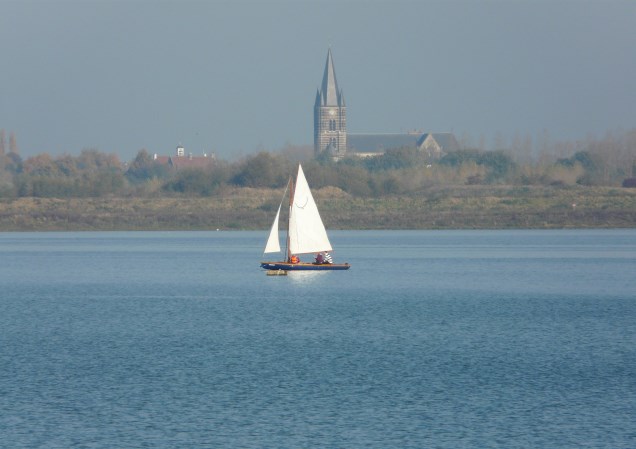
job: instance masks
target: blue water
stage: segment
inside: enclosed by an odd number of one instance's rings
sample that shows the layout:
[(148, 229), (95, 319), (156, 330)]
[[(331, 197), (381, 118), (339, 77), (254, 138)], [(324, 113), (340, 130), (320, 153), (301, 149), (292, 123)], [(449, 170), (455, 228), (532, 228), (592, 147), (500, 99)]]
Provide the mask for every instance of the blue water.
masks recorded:
[(288, 277), (268, 277), (258, 267), (267, 232), (0, 233), (0, 448), (395, 448), (636, 448), (636, 230), (562, 231), (384, 231), (331, 233), (335, 261), (353, 264), (348, 272), (291, 273)]

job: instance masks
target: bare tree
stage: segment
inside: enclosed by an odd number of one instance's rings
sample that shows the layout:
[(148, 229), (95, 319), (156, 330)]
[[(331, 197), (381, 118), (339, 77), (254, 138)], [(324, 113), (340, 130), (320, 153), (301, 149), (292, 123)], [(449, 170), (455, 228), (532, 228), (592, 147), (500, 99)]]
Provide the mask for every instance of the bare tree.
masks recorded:
[(460, 140), (460, 146), (462, 149), (473, 148), (474, 148), (474, 145), (473, 140), (471, 136), (468, 132), (463, 132), (463, 133)]
[(0, 176), (5, 169), (5, 133), (4, 129), (0, 129)]
[(15, 133), (11, 132), (10, 134), (9, 141), (9, 151), (10, 153), (19, 154), (18, 147), (17, 148)]
[(494, 142), (494, 146), (493, 150), (502, 150), (506, 148), (506, 139), (502, 132), (498, 131), (495, 133)]
[(479, 141), (477, 145), (477, 149), (484, 151), (486, 147), (486, 139), (484, 135), (482, 134), (480, 134)]

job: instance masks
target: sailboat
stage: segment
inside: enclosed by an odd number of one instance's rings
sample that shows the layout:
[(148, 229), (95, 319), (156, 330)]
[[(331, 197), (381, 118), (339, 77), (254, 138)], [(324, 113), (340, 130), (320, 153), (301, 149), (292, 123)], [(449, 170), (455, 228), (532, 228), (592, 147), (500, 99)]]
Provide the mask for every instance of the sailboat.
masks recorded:
[[(333, 250), (303, 171), (299, 163), (295, 184), (291, 178), (288, 185), (289, 193), (289, 212), (286, 243), (286, 261), (272, 262), (261, 262), (260, 266), (265, 269), (272, 270), (292, 271), (299, 270), (346, 270), (350, 268), (349, 263), (339, 264), (331, 263), (329, 252)], [(276, 215), (263, 254), (281, 252), (279, 237), (279, 220), (282, 206), (286, 199), (287, 188)], [(301, 262), (297, 256), (305, 254), (319, 255), (317, 259), (324, 259), (319, 262)]]

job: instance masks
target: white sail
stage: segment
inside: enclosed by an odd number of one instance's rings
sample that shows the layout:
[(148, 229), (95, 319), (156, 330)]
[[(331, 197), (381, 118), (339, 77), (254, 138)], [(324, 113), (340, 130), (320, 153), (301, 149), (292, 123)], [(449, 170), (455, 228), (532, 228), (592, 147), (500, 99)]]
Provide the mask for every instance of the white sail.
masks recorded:
[(285, 200), (287, 192), (289, 185), (287, 185), (283, 194), (283, 196), (276, 215), (265, 247), (264, 254), (276, 252), (280, 252), (279, 233), (279, 219), (282, 205)]
[(279, 233), (279, 219), (282, 203), (279, 206), (279, 207), (276, 215), (265, 247), (264, 254), (269, 253), (280, 252)]
[(301, 167), (299, 164), (298, 172), (293, 199), (293, 203), (290, 207), (289, 234), (289, 250), (291, 254), (301, 254), (316, 253), (324, 251), (333, 251), (318, 210)]

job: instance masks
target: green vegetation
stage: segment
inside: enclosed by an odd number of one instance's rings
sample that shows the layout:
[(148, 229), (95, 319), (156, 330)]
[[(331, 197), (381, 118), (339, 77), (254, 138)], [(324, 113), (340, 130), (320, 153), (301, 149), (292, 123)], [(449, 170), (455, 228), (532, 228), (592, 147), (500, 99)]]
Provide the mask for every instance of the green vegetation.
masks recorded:
[[(355, 197), (335, 187), (324, 187), (313, 192), (326, 225), (329, 229), (436, 229), (539, 228), (632, 227), (636, 222), (636, 189), (579, 186), (567, 187), (456, 186), (452, 187), (433, 187), (417, 195), (397, 195), (378, 198)], [(232, 188), (210, 197), (105, 198), (16, 198), (0, 200), (0, 229), (5, 231), (54, 230), (155, 230), (268, 229), (282, 196), (281, 189)]]
[(532, 159), (510, 150), (488, 151), (469, 149), (448, 153), (438, 160), (430, 160), (418, 150), (404, 148), (390, 151), (379, 157), (363, 159), (354, 158), (333, 162), (326, 158), (313, 159), (309, 149), (287, 149), (278, 153), (262, 152), (235, 162), (215, 160), (206, 166), (177, 169), (156, 160), (144, 149), (128, 164), (122, 164), (116, 156), (85, 149), (78, 156), (65, 155), (54, 158), (44, 153), (23, 160), (14, 150), (4, 155), (4, 145), (0, 148), (0, 230), (191, 229), (264, 229), (269, 226), (283, 189), (298, 160), (302, 160), (304, 169), (329, 228), (363, 229), (593, 227), (632, 227), (636, 222), (636, 193), (634, 175), (636, 160), (636, 130), (600, 141), (592, 140), (574, 145), (558, 145)]

